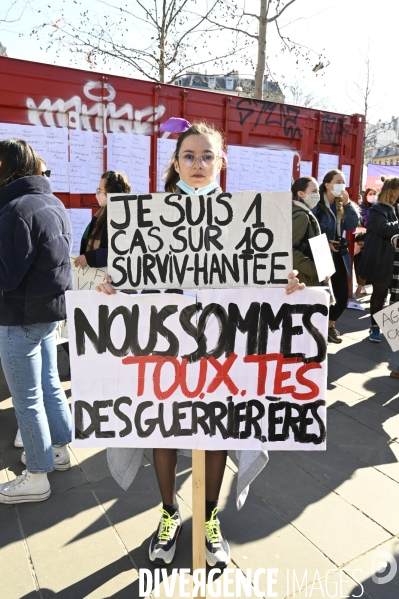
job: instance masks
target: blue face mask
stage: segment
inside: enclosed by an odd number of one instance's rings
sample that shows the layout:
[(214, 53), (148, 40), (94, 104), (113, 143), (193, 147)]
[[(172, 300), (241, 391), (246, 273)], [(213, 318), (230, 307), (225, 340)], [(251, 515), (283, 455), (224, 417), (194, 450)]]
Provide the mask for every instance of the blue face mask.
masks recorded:
[(190, 186), (185, 183), (180, 179), (177, 184), (180, 189), (185, 192), (189, 195), (205, 195), (209, 193), (218, 187), (219, 187), (219, 184), (215, 181), (206, 186), (205, 187), (196, 189)]

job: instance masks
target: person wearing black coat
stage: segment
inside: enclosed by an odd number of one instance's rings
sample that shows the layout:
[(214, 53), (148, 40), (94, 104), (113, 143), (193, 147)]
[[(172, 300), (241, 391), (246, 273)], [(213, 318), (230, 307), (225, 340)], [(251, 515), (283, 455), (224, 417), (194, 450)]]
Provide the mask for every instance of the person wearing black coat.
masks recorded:
[(84, 267), (88, 266), (101, 268), (107, 266), (108, 252), (107, 210), (107, 194), (116, 193), (130, 193), (131, 187), (126, 175), (113, 171), (107, 171), (102, 174), (99, 187), (96, 191), (96, 198), (100, 208), (95, 215), (83, 234), (80, 249), (80, 254), (76, 259), (74, 265)]
[(27, 469), (14, 480), (0, 485), (0, 503), (8, 504), (46, 500), (52, 491), (46, 474), (54, 469), (66, 470), (71, 466), (67, 445), (71, 441), (72, 421), (66, 397), (58, 376), (55, 330), (58, 321), (65, 318), (65, 291), (72, 288), (72, 271), (70, 263), (71, 225), (63, 203), (52, 194), (49, 180), (43, 173), (42, 160), (24, 140), (6, 140), (0, 142), (0, 354), (3, 370), (12, 398), (24, 447), (21, 460)]
[(380, 342), (381, 340), (379, 328), (373, 316), (382, 309), (387, 292), (391, 283), (393, 272), (395, 251), (391, 241), (393, 237), (399, 233), (399, 222), (394, 206), (399, 197), (399, 177), (389, 177), (385, 181), (378, 197), (378, 201), (372, 206), (369, 212), (365, 242), (360, 269), (360, 276), (373, 284), (373, 290), (370, 302), (371, 324), (369, 339), (373, 342)]

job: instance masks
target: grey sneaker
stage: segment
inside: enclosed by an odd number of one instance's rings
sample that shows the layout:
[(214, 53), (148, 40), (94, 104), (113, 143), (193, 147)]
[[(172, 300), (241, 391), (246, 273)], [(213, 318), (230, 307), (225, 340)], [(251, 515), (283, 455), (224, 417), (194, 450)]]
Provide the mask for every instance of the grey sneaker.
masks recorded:
[(209, 520), (205, 522), (206, 546), (206, 560), (209, 566), (213, 568), (215, 567), (222, 569), (226, 567), (230, 561), (230, 548), (227, 540), (223, 532), (220, 527), (220, 522), (216, 515), (218, 511), (217, 507), (213, 510)]
[(178, 536), (182, 527), (180, 514), (177, 510), (172, 516), (165, 510), (161, 509), (162, 514), (158, 527), (151, 540), (149, 548), (149, 559), (153, 562), (160, 565), (170, 564), (174, 558)]
[[(71, 466), (70, 458), (67, 445), (60, 447), (52, 447), (55, 465), (55, 469), (58, 471), (64, 471), (68, 470)], [(26, 457), (24, 451), (21, 456), (21, 462), (26, 465)]]
[(7, 504), (11, 504), (27, 502), (37, 502), (46, 500), (51, 495), (51, 489), (46, 474), (37, 474), (31, 473), (25, 470), (22, 475), (11, 481), (0, 485), (0, 503)]
[(334, 326), (328, 328), (328, 340), (333, 343), (340, 344), (338, 343), (342, 343), (342, 339), (340, 335), (340, 334)]

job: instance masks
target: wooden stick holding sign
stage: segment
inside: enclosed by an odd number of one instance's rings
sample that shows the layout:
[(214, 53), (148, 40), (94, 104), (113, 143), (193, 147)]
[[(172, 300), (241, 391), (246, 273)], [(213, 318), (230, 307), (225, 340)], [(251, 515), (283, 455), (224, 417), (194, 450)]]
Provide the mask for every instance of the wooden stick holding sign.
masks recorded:
[[(192, 571), (199, 570), (206, 572), (206, 566), (205, 545), (204, 541), (205, 533), (205, 491), (205, 450), (194, 450), (192, 452), (192, 494), (193, 498), (192, 505), (192, 519), (193, 523), (192, 530)], [(206, 592), (201, 591), (198, 597), (205, 598)]]

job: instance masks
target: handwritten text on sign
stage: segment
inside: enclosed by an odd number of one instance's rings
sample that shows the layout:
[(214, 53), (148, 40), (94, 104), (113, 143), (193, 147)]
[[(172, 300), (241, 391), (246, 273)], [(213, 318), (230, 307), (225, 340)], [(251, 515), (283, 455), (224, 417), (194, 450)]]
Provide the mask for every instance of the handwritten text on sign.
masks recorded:
[(69, 329), (76, 446), (162, 447), (216, 449), (325, 449), (325, 429), (327, 301), (325, 292), (318, 290), (306, 290), (287, 296), (283, 289), (238, 289), (197, 291), (197, 299), (177, 294), (111, 295), (67, 291), (67, 306)]
[(393, 303), (374, 315), (374, 317), (383, 334), (387, 340), (393, 352), (399, 351), (399, 302)]
[(110, 241), (108, 260), (108, 269), (115, 287), (123, 289), (136, 288), (220, 288), (282, 286), (287, 283), (287, 275), (292, 267), (291, 248), (291, 198), (288, 192), (244, 192), (191, 196), (178, 194), (108, 195), (108, 228)]

